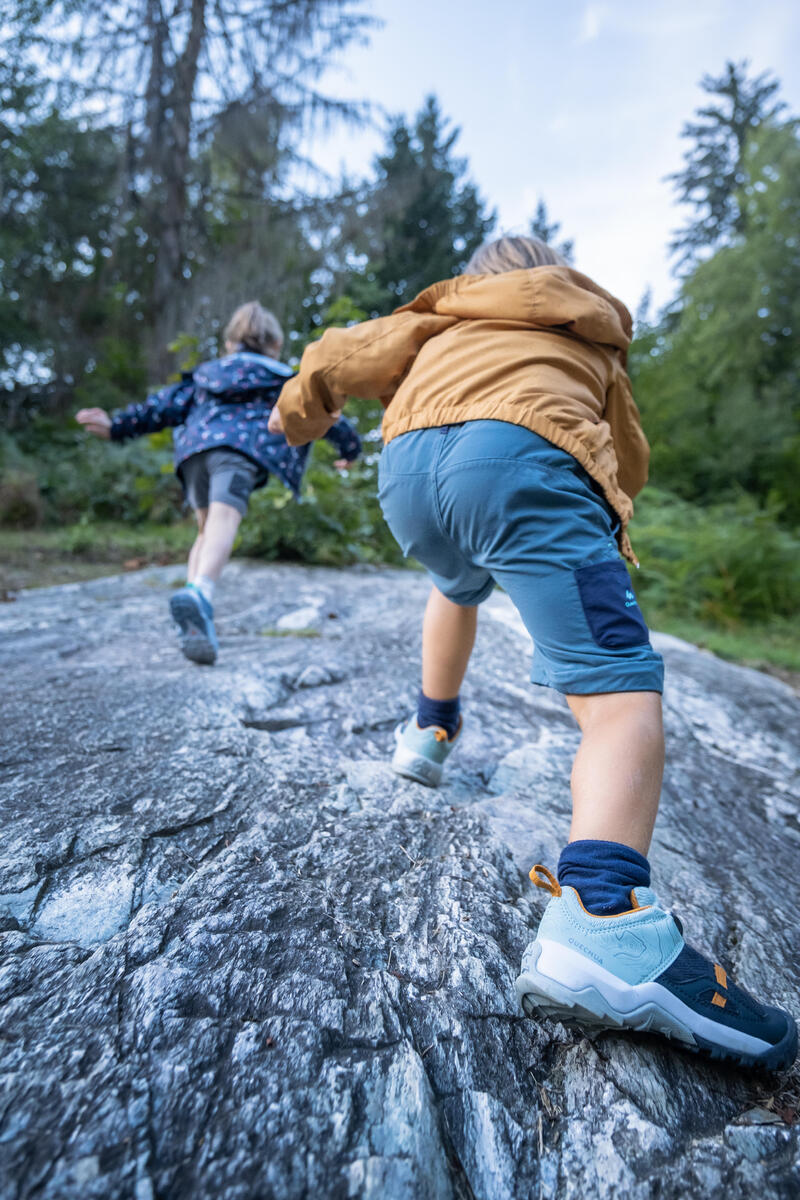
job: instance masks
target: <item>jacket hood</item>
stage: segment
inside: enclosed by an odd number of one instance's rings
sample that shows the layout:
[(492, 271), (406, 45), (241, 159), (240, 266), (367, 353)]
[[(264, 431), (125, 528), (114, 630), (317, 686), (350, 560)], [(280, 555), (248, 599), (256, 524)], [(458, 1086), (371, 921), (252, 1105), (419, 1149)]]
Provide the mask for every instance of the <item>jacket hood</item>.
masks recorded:
[(545, 266), (491, 275), (464, 275), (435, 284), (421, 292), (414, 300), (396, 311), (430, 312), (460, 319), (496, 319), (522, 322), (538, 329), (558, 329), (596, 343), (613, 346), (622, 352), (623, 359), (632, 337), (632, 318), (624, 304), (580, 272), (567, 267)]
[(232, 392), (239, 394), (280, 385), (293, 374), (292, 369), (277, 360), (250, 352), (239, 352), (201, 364), (191, 374), (196, 385), (217, 396)]

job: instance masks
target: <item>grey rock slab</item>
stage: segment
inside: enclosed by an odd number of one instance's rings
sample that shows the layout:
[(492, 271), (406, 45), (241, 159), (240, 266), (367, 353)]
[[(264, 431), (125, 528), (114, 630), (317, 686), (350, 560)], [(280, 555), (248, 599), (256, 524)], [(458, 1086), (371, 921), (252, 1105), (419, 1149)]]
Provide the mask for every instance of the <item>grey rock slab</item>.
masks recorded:
[(321, 618), (320, 604), (307, 603), (303, 606), (283, 614), (277, 621), (277, 629), (285, 631), (300, 631), (309, 629), (317, 625)]
[[(217, 592), (221, 655), (215, 668), (196, 667), (178, 654), (166, 605), (183, 569), (167, 568), (22, 594), (0, 612), (4, 696), (0, 759), (0, 1197), (5, 1200), (106, 1197), (247, 1200), (319, 1196), (422, 1200), (489, 1200), (533, 1196), (549, 1200), (671, 1200), (694, 1195), (793, 1197), (800, 1191), (799, 1134), (774, 1113), (798, 1084), (717, 1067), (648, 1037), (591, 1036), (522, 1018), (512, 981), (546, 902), (526, 878), (533, 861), (554, 865), (569, 826), (569, 767), (579, 738), (562, 697), (527, 683), (530, 643), (506, 597), (496, 593), (485, 607), (464, 695), (467, 726), (441, 788), (432, 791), (390, 770), (394, 726), (411, 709), (418, 685), (420, 621), (428, 585), (420, 574), (372, 568), (341, 571), (233, 563)], [(797, 1009), (798, 699), (787, 687), (670, 638), (657, 638), (669, 668), (665, 705), (669, 761), (653, 853), (656, 888), (683, 916), (691, 939), (755, 990)]]
[(346, 671), (338, 666), (321, 663), (311, 663), (302, 669), (292, 682), (295, 688), (313, 688), (338, 683), (346, 678)]

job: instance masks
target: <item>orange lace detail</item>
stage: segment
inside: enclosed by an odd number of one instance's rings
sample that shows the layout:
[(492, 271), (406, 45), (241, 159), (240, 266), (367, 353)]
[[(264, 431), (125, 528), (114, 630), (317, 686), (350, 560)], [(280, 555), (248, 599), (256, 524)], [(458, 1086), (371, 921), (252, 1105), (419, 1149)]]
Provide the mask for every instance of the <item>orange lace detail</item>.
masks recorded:
[(539, 888), (546, 891), (551, 895), (555, 897), (559, 897), (562, 891), (561, 887), (556, 878), (549, 869), (541, 864), (536, 864), (530, 871), (529, 876), (533, 883)]

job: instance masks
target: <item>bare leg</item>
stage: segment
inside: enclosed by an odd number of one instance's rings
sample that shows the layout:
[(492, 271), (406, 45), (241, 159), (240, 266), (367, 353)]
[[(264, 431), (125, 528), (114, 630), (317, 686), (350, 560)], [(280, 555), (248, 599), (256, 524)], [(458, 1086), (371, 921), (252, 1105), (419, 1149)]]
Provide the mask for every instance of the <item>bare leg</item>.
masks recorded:
[(620, 842), (647, 855), (658, 808), (664, 763), (664, 747), (661, 698), (657, 692), (626, 692), (566, 697), (583, 735), (572, 769), (573, 814), (569, 840), (592, 839)]
[(242, 518), (238, 510), (227, 504), (217, 501), (211, 501), (202, 532), (202, 539), (194, 565), (195, 571), (193, 578), (205, 577), (214, 581), (218, 580), (230, 557), (237, 531)]
[(426, 696), (435, 700), (453, 699), (459, 694), (473, 648), (477, 626), (477, 607), (462, 607), (449, 600), (434, 585), (428, 599), (423, 624), (422, 688)]
[(198, 573), (197, 568), (197, 562), (203, 541), (203, 533), (208, 514), (208, 509), (198, 509), (194, 511), (198, 527), (198, 533), (189, 554), (187, 569), (187, 582), (192, 582), (196, 577)]

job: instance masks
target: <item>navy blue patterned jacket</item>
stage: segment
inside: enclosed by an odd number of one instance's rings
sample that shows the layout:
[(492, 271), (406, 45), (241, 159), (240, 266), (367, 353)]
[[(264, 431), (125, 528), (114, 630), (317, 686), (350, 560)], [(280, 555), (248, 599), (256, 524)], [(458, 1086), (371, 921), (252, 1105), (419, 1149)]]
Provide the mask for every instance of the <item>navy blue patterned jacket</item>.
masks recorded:
[[(174, 463), (179, 476), (181, 466), (188, 458), (211, 449), (226, 448), (246, 455), (269, 473), (275, 474), (297, 497), (310, 450), (310, 444), (291, 448), (283, 436), (269, 433), (267, 426), (269, 415), (285, 382), (293, 373), (286, 365), (268, 357), (246, 351), (242, 351), (200, 365), (181, 380), (114, 414), (110, 432), (112, 440), (120, 441), (174, 427)], [(353, 426), (343, 417), (324, 436), (334, 444), (341, 458), (353, 460), (361, 453), (361, 441)]]

